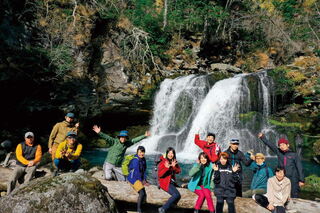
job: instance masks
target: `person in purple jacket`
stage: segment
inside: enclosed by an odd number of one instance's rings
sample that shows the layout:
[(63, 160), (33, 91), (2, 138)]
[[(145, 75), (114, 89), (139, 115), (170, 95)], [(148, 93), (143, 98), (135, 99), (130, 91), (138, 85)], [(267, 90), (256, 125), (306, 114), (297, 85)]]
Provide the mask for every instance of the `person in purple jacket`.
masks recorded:
[(131, 161), (130, 160), (129, 167), (129, 173), (127, 177), (128, 182), (129, 182), (134, 189), (134, 190), (138, 192), (139, 195), (137, 203), (137, 212), (140, 213), (142, 212), (141, 208), (142, 204), (146, 199), (146, 192), (144, 187), (145, 185), (149, 185), (146, 180), (146, 167), (147, 169), (146, 163), (145, 156), (144, 158), (145, 153), (145, 149), (142, 145), (137, 148), (137, 153)]

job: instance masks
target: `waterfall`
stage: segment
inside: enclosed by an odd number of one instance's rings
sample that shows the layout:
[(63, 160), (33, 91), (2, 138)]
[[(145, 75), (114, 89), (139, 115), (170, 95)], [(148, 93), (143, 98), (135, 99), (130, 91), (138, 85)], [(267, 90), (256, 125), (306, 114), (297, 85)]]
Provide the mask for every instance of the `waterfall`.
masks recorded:
[[(212, 81), (212, 76), (208, 75), (198, 76), (193, 75), (182, 77), (175, 79), (167, 79), (163, 81), (157, 94), (154, 103), (154, 113), (151, 122), (151, 132), (152, 136), (142, 142), (148, 153), (157, 152), (164, 152), (169, 145), (176, 149), (179, 158), (190, 159), (196, 158), (200, 150), (194, 143), (194, 135), (200, 132), (200, 138), (204, 140), (208, 132), (216, 133), (216, 140), (223, 150), (228, 149), (230, 138), (237, 138), (241, 141), (239, 149), (245, 152), (250, 149), (267, 154), (265, 146), (257, 140), (257, 134), (262, 130), (268, 134), (276, 137), (276, 134), (268, 123), (267, 118), (270, 114), (272, 110), (271, 102), (272, 94), (270, 93), (273, 85), (271, 80), (265, 71), (263, 72), (248, 74), (241, 74), (231, 78), (221, 80), (216, 82), (211, 87)], [(133, 147), (130, 151), (134, 151)]]

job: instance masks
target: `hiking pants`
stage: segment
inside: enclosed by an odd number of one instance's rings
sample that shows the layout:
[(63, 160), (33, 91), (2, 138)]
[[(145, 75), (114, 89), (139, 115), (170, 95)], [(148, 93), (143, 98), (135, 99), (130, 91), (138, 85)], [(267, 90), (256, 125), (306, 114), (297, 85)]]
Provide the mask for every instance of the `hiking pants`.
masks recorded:
[[(269, 202), (266, 196), (258, 194), (254, 196), (255, 201), (261, 206), (265, 208), (267, 208), (269, 204)], [(285, 207), (283, 206), (275, 206), (275, 209), (271, 212), (274, 213), (285, 213), (286, 211), (285, 212)]]
[(54, 163), (59, 170), (66, 171), (73, 170), (71, 171), (76, 171), (80, 166), (80, 159), (72, 160), (68, 161), (70, 160), (62, 159), (56, 159), (58, 158), (54, 159)]
[(123, 174), (122, 173), (121, 167), (117, 167), (114, 165), (110, 163), (106, 162), (103, 164), (103, 168), (106, 181), (107, 180), (111, 180), (112, 178), (112, 173), (116, 174), (115, 175), (116, 180), (119, 181), (125, 181), (125, 178)]
[(19, 181), (19, 183), (27, 183), (34, 177), (36, 169), (36, 166), (27, 167), (27, 166), (25, 167), (18, 165), (17, 164), (8, 182), (7, 187), (7, 194), (11, 193), (12, 191), (15, 187), (17, 180), (19, 180), (24, 177), (24, 181), (21, 182)]
[(234, 203), (235, 197), (222, 197), (218, 196), (217, 198), (216, 196), (217, 201), (216, 208), (216, 213), (223, 213), (224, 200), (226, 200), (226, 201), (228, 205), (228, 213), (235, 213), (236, 211), (235, 212), (235, 207)]
[(178, 202), (180, 200), (181, 196), (179, 192), (176, 188), (172, 183), (170, 183), (168, 192), (171, 196), (168, 200), (162, 207), (166, 212), (173, 204)]
[(138, 192), (139, 194), (137, 202), (137, 211), (138, 213), (142, 212), (141, 205), (142, 207), (142, 205), (146, 200), (146, 195), (147, 197), (146, 192), (144, 187), (143, 189), (142, 189)]
[(195, 208), (196, 210), (200, 210), (202, 206), (205, 199), (207, 200), (207, 205), (210, 212), (214, 212), (214, 207), (211, 195), (211, 191), (209, 189), (202, 187), (204, 186), (199, 186), (201, 187), (201, 191), (200, 189), (196, 189), (195, 192), (198, 196), (198, 198), (196, 202)]

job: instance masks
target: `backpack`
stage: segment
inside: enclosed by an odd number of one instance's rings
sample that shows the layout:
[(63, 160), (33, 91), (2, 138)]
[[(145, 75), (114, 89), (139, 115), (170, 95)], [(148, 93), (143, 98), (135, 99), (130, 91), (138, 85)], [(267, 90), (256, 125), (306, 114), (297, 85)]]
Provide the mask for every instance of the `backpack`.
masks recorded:
[(161, 161), (160, 156), (161, 158), (162, 154), (159, 154), (155, 155), (154, 159), (154, 163), (155, 163), (154, 167), (152, 171), (152, 175), (153, 181), (158, 187), (160, 190), (160, 186), (158, 180), (158, 166)]
[(131, 154), (133, 155), (126, 155), (123, 161), (121, 166), (122, 172), (122, 173), (124, 176), (128, 176), (129, 174), (129, 165), (132, 159), (137, 158), (136, 156), (135, 158), (135, 154)]

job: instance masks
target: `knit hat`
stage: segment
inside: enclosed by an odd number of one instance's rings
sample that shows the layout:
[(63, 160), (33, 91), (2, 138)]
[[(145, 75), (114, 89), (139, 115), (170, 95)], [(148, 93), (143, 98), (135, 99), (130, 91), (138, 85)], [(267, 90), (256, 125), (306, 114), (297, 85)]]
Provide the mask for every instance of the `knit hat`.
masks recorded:
[(283, 143), (287, 144), (288, 146), (289, 142), (289, 141), (284, 138), (280, 138), (278, 141), (278, 146)]

